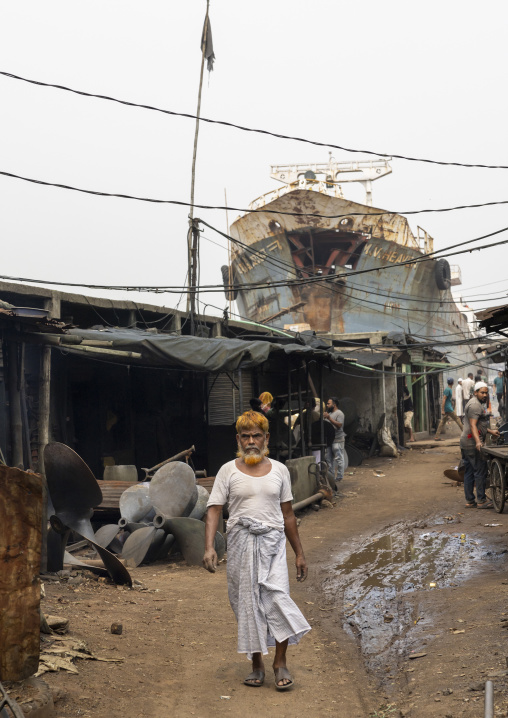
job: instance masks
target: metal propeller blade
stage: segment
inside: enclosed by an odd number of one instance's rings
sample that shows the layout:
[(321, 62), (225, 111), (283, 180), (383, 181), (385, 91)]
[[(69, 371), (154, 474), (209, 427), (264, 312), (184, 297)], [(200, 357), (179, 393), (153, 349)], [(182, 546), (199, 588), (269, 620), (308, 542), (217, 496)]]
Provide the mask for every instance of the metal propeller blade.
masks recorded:
[[(154, 525), (161, 528), (173, 534), (188, 565), (201, 565), (203, 558), (205, 547), (205, 524), (199, 520), (187, 517), (168, 518), (159, 514), (154, 518)], [(217, 532), (215, 537), (214, 544), (219, 561), (223, 558), (225, 551), (225, 540), (221, 533)]]
[(87, 465), (77, 453), (62, 443), (55, 442), (47, 445), (44, 450), (44, 461), (49, 493), (54, 507), (55, 513), (65, 525), (70, 527), (89, 539), (94, 539), (94, 534), (89, 520), (93, 513), (93, 508), (102, 502), (102, 493), (93, 474)]
[(171, 534), (167, 534), (164, 531), (165, 538), (163, 543), (155, 559), (156, 560), (162, 560), (166, 559), (170, 551), (175, 544), (175, 537)]
[(121, 561), (113, 554), (94, 540), (80, 533), (78, 529), (74, 526), (66, 527), (57, 515), (50, 517), (51, 527), (58, 533), (63, 533), (70, 528), (82, 538), (87, 540), (96, 550), (99, 554), (110, 576), (114, 582), (120, 585), (126, 584), (132, 586), (132, 580), (129, 573)]
[(144, 559), (144, 563), (151, 563), (157, 559), (164, 545), (167, 536), (166, 532), (161, 529), (156, 529), (152, 539), (151, 543)]
[(113, 541), (120, 530), (118, 524), (107, 524), (100, 527), (95, 534), (95, 542), (107, 549)]
[(172, 462), (160, 468), (155, 474), (149, 486), (149, 494), (152, 505), (156, 508), (157, 513), (161, 513), (168, 517), (178, 517), (191, 512), (198, 498), (198, 492), (194, 472), (188, 465), (182, 462)]
[(122, 552), (122, 557), (128, 567), (137, 567), (142, 563), (150, 548), (157, 529), (153, 526), (146, 526), (135, 531), (129, 535), (124, 545)]
[[(49, 491), (56, 514), (50, 518), (52, 528), (62, 536), (70, 529), (90, 542), (99, 553), (110, 576), (116, 583), (132, 585), (132, 580), (124, 565), (110, 552), (96, 542), (90, 519), (93, 513), (93, 508), (102, 502), (102, 493), (92, 472), (78, 454), (64, 444), (55, 442), (47, 445), (44, 451), (45, 468)], [(66, 541), (62, 541), (62, 562)]]
[(63, 562), (64, 564), (68, 564), (74, 566), (78, 568), (83, 568), (103, 577), (107, 577), (109, 575), (107, 569), (103, 568), (80, 561), (66, 550), (64, 553)]
[(70, 532), (70, 528), (61, 533), (55, 530), (51, 527), (48, 531), (47, 540), (47, 570), (51, 573), (63, 570), (64, 556), (65, 550)]
[(197, 485), (198, 497), (196, 502), (190, 514), (189, 513), (189, 518), (202, 519), (206, 511), (208, 499), (209, 499), (209, 493), (202, 485)]
[(145, 518), (152, 508), (152, 503), (149, 494), (149, 482), (142, 482), (129, 487), (120, 495), (119, 505), (121, 517), (126, 519), (129, 522), (138, 522)]
[(141, 528), (148, 526), (148, 523), (142, 522), (129, 522), (127, 519), (121, 518), (118, 523), (119, 529), (123, 529), (129, 533), (131, 533)]

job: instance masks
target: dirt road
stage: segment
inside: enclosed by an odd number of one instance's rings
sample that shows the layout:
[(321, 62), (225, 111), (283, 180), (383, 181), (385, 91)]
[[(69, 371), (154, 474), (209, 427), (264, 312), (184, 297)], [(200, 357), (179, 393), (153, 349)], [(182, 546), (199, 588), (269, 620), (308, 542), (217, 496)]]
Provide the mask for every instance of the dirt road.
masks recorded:
[[(83, 577), (83, 583), (47, 582), (44, 612), (69, 617), (71, 635), (84, 639), (94, 655), (124, 659), (119, 663), (76, 660), (78, 674), (48, 673), (43, 677), (61, 697), (56, 704), (58, 717), (173, 716), (180, 718), (230, 715), (243, 718), (340, 716), (346, 718), (406, 716), (470, 717), (483, 715), (483, 684), (490, 674), (495, 684), (496, 716), (508, 716), (507, 619), (508, 578), (506, 553), (508, 516), (487, 510), (464, 510), (463, 491), (443, 478), (443, 470), (457, 463), (458, 448), (441, 446), (434, 450), (404, 452), (400, 460), (372, 459), (345, 477), (342, 493), (336, 507), (302, 513), (300, 531), (310, 567), (309, 581), (297, 585), (290, 557), (291, 592), (314, 628), (298, 647), (290, 650), (289, 663), (297, 685), (288, 693), (276, 693), (270, 670), (263, 688), (251, 688), (241, 685), (250, 665), (236, 653), (236, 626), (228, 603), (225, 564), (213, 575), (180, 563), (160, 563), (132, 571), (137, 583), (132, 591)], [(112, 635), (109, 628), (114, 621), (123, 623), (123, 635)]]

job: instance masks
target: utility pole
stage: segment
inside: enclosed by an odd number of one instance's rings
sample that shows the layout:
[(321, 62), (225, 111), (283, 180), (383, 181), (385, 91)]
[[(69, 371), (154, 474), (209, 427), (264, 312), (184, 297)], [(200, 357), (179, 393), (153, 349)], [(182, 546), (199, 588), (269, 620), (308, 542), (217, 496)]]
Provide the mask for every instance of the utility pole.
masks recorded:
[(226, 209), (226, 224), (227, 228), (226, 231), (228, 235), (228, 283), (230, 288), (230, 292), (228, 292), (229, 302), (229, 317), (231, 317), (232, 305), (232, 292), (231, 288), (233, 283), (232, 260), (232, 252), (231, 241), (229, 238), (229, 234), (230, 230), (227, 205), (227, 197), (226, 188), (224, 188), (225, 203)]
[(188, 280), (189, 292), (187, 302), (187, 310), (190, 315), (190, 322), (191, 334), (194, 335), (195, 327), (196, 305), (196, 301), (198, 278), (199, 240), (199, 230), (194, 215), (195, 174), (200, 117), (201, 101), (203, 79), (207, 37), (209, 26), (209, 6), (210, 0), (207, 0), (206, 12), (202, 40), (202, 51), (199, 86), (193, 153), (191, 179), (191, 187), (189, 221), (189, 229), (187, 237), (188, 257)]

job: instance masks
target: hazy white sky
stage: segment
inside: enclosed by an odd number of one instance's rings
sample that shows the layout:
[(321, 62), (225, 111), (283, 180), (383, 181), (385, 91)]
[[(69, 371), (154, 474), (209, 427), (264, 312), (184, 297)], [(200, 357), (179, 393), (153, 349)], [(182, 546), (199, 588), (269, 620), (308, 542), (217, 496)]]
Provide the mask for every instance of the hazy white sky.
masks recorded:
[[(462, 162), (508, 165), (506, 73), (506, 3), (461, 1), (337, 0), (259, 0), (253, 3), (212, 0), (210, 12), (216, 58), (215, 71), (204, 79), (202, 115), (357, 148)], [(0, 5), (0, 71), (184, 112), (195, 113), (200, 65), (200, 40), (206, 0), (169, 1), (21, 1)], [(38, 87), (0, 76), (1, 117), (0, 170), (90, 189), (189, 201), (194, 122)], [(0, 177), (2, 257), (1, 274), (74, 282), (117, 284), (183, 284), (187, 272), (186, 241), (188, 209), (83, 195)], [(241, 207), (278, 184), (269, 179), (269, 163), (327, 161), (327, 149), (206, 124), (201, 126), (198, 152), (196, 202), (223, 205), (226, 187), (229, 205)], [(396, 211), (507, 199), (508, 170), (453, 168), (393, 160), (393, 174), (374, 185), (374, 205)], [(419, 223), (434, 236), (437, 249), (508, 226), (508, 206), (408, 217), (414, 230)], [(449, 260), (462, 266), (464, 296), (508, 291), (507, 248), (501, 247)], [(202, 239), (202, 284), (221, 283), (220, 267), (226, 260), (226, 250)], [(196, 210), (196, 215), (225, 231), (224, 212)], [(178, 295), (142, 295), (145, 302), (175, 306)], [(223, 293), (203, 297), (221, 309), (226, 303)], [(207, 229), (205, 236), (224, 246), (225, 240)], [(339, 161), (359, 156), (333, 151)], [(349, 196), (362, 200), (361, 187)]]

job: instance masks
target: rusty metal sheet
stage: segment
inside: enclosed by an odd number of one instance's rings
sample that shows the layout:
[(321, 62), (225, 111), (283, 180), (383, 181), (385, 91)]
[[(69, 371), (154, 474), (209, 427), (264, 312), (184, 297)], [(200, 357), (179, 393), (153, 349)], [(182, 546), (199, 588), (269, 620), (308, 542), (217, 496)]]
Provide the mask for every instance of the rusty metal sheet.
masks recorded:
[[(274, 234), (274, 228), (288, 230), (309, 227), (324, 229), (332, 229), (339, 228), (341, 219), (347, 218), (351, 221), (347, 229), (354, 232), (366, 232), (397, 243), (402, 246), (419, 250), (418, 244), (410, 228), (406, 218), (398, 214), (375, 214), (386, 210), (327, 195), (305, 190), (295, 190), (284, 195), (266, 205), (266, 209), (273, 210), (268, 213), (248, 213), (235, 220), (230, 229), (232, 236), (249, 245), (256, 243), (261, 239)], [(312, 217), (311, 214), (328, 215), (341, 215), (341, 217), (330, 219), (323, 217)], [(284, 212), (298, 212), (298, 216), (278, 214), (277, 210)]]

